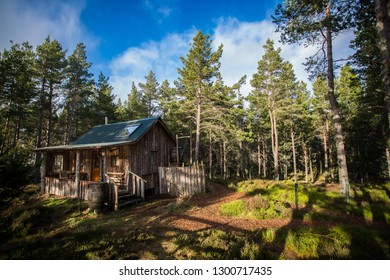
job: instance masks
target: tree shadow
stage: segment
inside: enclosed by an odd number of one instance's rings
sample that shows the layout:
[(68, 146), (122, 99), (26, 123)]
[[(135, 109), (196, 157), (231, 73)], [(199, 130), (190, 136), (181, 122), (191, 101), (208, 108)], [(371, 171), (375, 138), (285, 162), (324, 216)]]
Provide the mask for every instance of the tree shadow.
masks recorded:
[[(363, 191), (362, 196), (354, 195), (358, 206), (355, 214), (356, 216), (344, 213), (343, 217), (336, 217), (333, 215), (341, 215), (339, 210), (344, 209), (346, 212), (350, 205), (344, 204), (342, 208), (342, 200), (336, 198), (332, 199), (316, 195), (315, 191), (308, 191), (308, 201), (304, 207), (295, 207), (292, 211), (292, 216), (290, 222), (286, 225), (276, 230), (274, 241), (271, 245), (276, 259), (281, 259), (294, 257), (301, 258), (313, 258), (313, 256), (305, 255), (305, 248), (296, 248), (302, 249), (302, 253), (297, 256), (290, 256), (288, 244), (291, 246), (294, 242), (298, 244), (297, 246), (316, 246), (317, 258), (324, 259), (342, 258), (349, 259), (388, 259), (390, 256), (389, 252), (386, 253), (387, 243), (390, 239), (389, 226), (385, 223), (384, 208), (373, 201), (370, 195), (367, 191)], [(373, 210), (373, 223), (368, 223), (357, 217), (363, 217), (363, 201), (368, 202)], [(318, 204), (329, 205), (333, 208), (329, 213), (320, 215), (313, 212), (313, 206)], [(310, 215), (310, 221), (305, 221), (305, 215)], [(313, 237), (312, 241), (305, 235), (309, 235)]]
[[(342, 209), (341, 200), (317, 195), (322, 191), (315, 188), (306, 190), (308, 197), (306, 203), (299, 205), (299, 199), (295, 195), (295, 207), (291, 209), (291, 219), (287, 224), (276, 229), (263, 228), (256, 230), (248, 230), (238, 226), (233, 219), (229, 222), (220, 222), (213, 217), (195, 216), (188, 210), (168, 212), (166, 207), (173, 199), (150, 204), (146, 203), (133, 207), (88, 218), (84, 216), (77, 217), (68, 212), (58, 217), (58, 223), (41, 229), (45, 230), (25, 239), (16, 240), (0, 247), (3, 252), (0, 257), (10, 259), (204, 259), (266, 259), (313, 258), (290, 249), (291, 238), (303, 239), (305, 234), (310, 234), (317, 238), (316, 248), (318, 258), (377, 259), (386, 259), (390, 257), (383, 244), (378, 241), (378, 235), (372, 231), (374, 226), (387, 226), (380, 231), (380, 239), (385, 242), (390, 240), (390, 232), (387, 224), (383, 223), (384, 212), (373, 215), (374, 224), (360, 222), (354, 226), (355, 219), (337, 221), (323, 217), (321, 221), (314, 219), (309, 221), (306, 215), (314, 215), (314, 207), (318, 205), (327, 205), (333, 203), (335, 208)], [(233, 193), (229, 191), (220, 194), (214, 193), (209, 196), (197, 196), (190, 202), (201, 207), (217, 203)], [(363, 209), (363, 203), (375, 204), (371, 196), (365, 192), (360, 195), (354, 194), (359, 209)], [(344, 253), (327, 251), (326, 243), (343, 243), (341, 247), (346, 249)], [(332, 235), (335, 228), (346, 235), (348, 240), (337, 240), (341, 235)], [(193, 225), (193, 229), (179, 226), (176, 222), (184, 220)], [(357, 213), (361, 217), (364, 213)], [(362, 242), (362, 235), (366, 236)]]

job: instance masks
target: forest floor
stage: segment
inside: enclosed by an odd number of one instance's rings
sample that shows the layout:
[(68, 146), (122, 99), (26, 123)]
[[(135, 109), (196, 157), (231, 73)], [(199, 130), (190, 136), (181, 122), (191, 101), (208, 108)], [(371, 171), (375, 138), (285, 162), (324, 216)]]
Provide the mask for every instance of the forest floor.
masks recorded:
[(0, 238), (4, 241), (0, 246), (0, 259), (390, 259), (390, 185), (370, 185), (352, 186), (351, 191), (351, 202), (347, 204), (338, 193), (338, 187), (334, 185), (322, 186), (300, 184), (298, 192), (294, 193), (294, 188), (292, 182), (253, 181), (230, 183), (228, 187), (221, 184), (209, 182), (207, 193), (183, 199), (163, 197), (151, 199), (144, 203), (114, 212), (107, 212), (97, 215), (89, 212), (87, 204), (76, 199), (59, 198), (40, 194), (38, 186), (28, 186), (20, 196), (3, 201), (0, 211)]

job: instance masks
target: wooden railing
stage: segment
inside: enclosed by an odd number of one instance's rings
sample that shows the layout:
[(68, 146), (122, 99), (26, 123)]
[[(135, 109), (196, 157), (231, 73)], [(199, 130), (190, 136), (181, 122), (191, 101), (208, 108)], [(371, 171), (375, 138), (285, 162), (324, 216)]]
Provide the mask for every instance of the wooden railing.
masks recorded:
[(74, 179), (64, 178), (44, 177), (45, 187), (45, 193), (61, 196), (84, 199), (85, 201), (87, 198), (87, 194), (88, 184), (92, 182), (89, 181), (81, 180), (78, 187)]
[(146, 180), (134, 173), (128, 170), (125, 174), (121, 173), (109, 173), (105, 174), (106, 179), (109, 184), (113, 186), (113, 191), (111, 194), (111, 187), (110, 190), (110, 198), (113, 197), (112, 201), (114, 206), (114, 211), (118, 210), (119, 206), (119, 188), (122, 187), (127, 191), (145, 200), (145, 186)]
[[(127, 180), (126, 185), (128, 186), (128, 190), (130, 191), (137, 196), (142, 198), (145, 199), (145, 185), (147, 182), (146, 180), (134, 173), (129, 170), (128, 169), (126, 176)], [(131, 187), (131, 191), (130, 189)]]

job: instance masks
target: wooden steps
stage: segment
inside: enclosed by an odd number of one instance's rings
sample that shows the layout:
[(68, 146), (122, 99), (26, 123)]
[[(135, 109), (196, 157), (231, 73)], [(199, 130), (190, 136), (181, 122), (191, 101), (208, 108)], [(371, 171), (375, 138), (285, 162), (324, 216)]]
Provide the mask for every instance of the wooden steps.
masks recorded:
[(134, 173), (128, 170), (124, 173), (107, 172), (105, 175), (108, 183), (113, 186), (110, 193), (110, 202), (109, 204), (114, 206), (115, 211), (122, 207), (138, 203), (145, 200), (145, 186), (146, 180)]
[(118, 207), (121, 208), (132, 205), (136, 204), (143, 201), (144, 200), (140, 197), (135, 196), (135, 195), (128, 191), (123, 190), (119, 190), (118, 193)]

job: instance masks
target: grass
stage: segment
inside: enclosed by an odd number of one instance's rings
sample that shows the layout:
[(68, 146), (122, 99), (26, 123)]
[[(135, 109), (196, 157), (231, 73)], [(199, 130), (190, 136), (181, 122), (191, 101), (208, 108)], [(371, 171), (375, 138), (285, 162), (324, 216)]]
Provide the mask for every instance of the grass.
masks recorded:
[(177, 216), (185, 215), (187, 211), (196, 211), (198, 206), (191, 204), (191, 200), (177, 200), (162, 206), (155, 201), (147, 202), (136, 207), (153, 206), (154, 213), (144, 216), (135, 214), (137, 209), (130, 208), (98, 215), (87, 212), (87, 203), (78, 200), (43, 196), (39, 194), (39, 187), (33, 185), (26, 187), (20, 196), (2, 201), (0, 208), (0, 259), (250, 259), (390, 259), (390, 200), (389, 196), (390, 185), (356, 185), (351, 188), (351, 202), (347, 205), (337, 191), (317, 186), (300, 185), (297, 199), (295, 195), (293, 182), (251, 181), (233, 182), (229, 186), (245, 195), (241, 198), (222, 205), (219, 210), (221, 214), (233, 219), (271, 220), (275, 218), (288, 221), (282, 225), (251, 231), (227, 229), (223, 227), (213, 226), (199, 230), (182, 230), (168, 223)]
[[(390, 211), (389, 184), (380, 186), (378, 185), (355, 185), (351, 187), (351, 199), (349, 204), (345, 203), (344, 199), (338, 192), (318, 186), (312, 186), (307, 184), (303, 184), (299, 186), (297, 195), (295, 194), (293, 182), (289, 181), (281, 182), (276, 182), (260, 180), (251, 180), (229, 185), (238, 192), (243, 192), (249, 197), (244, 205), (242, 202), (240, 211), (237, 216), (232, 212), (228, 215), (259, 219), (286, 218), (291, 218), (298, 206), (299, 211), (303, 218), (308, 221), (315, 220), (321, 220), (334, 221), (347, 220), (351, 218), (361, 218), (368, 222), (383, 222), (390, 225)], [(230, 205), (221, 205), (221, 213), (225, 214), (225, 208)]]

